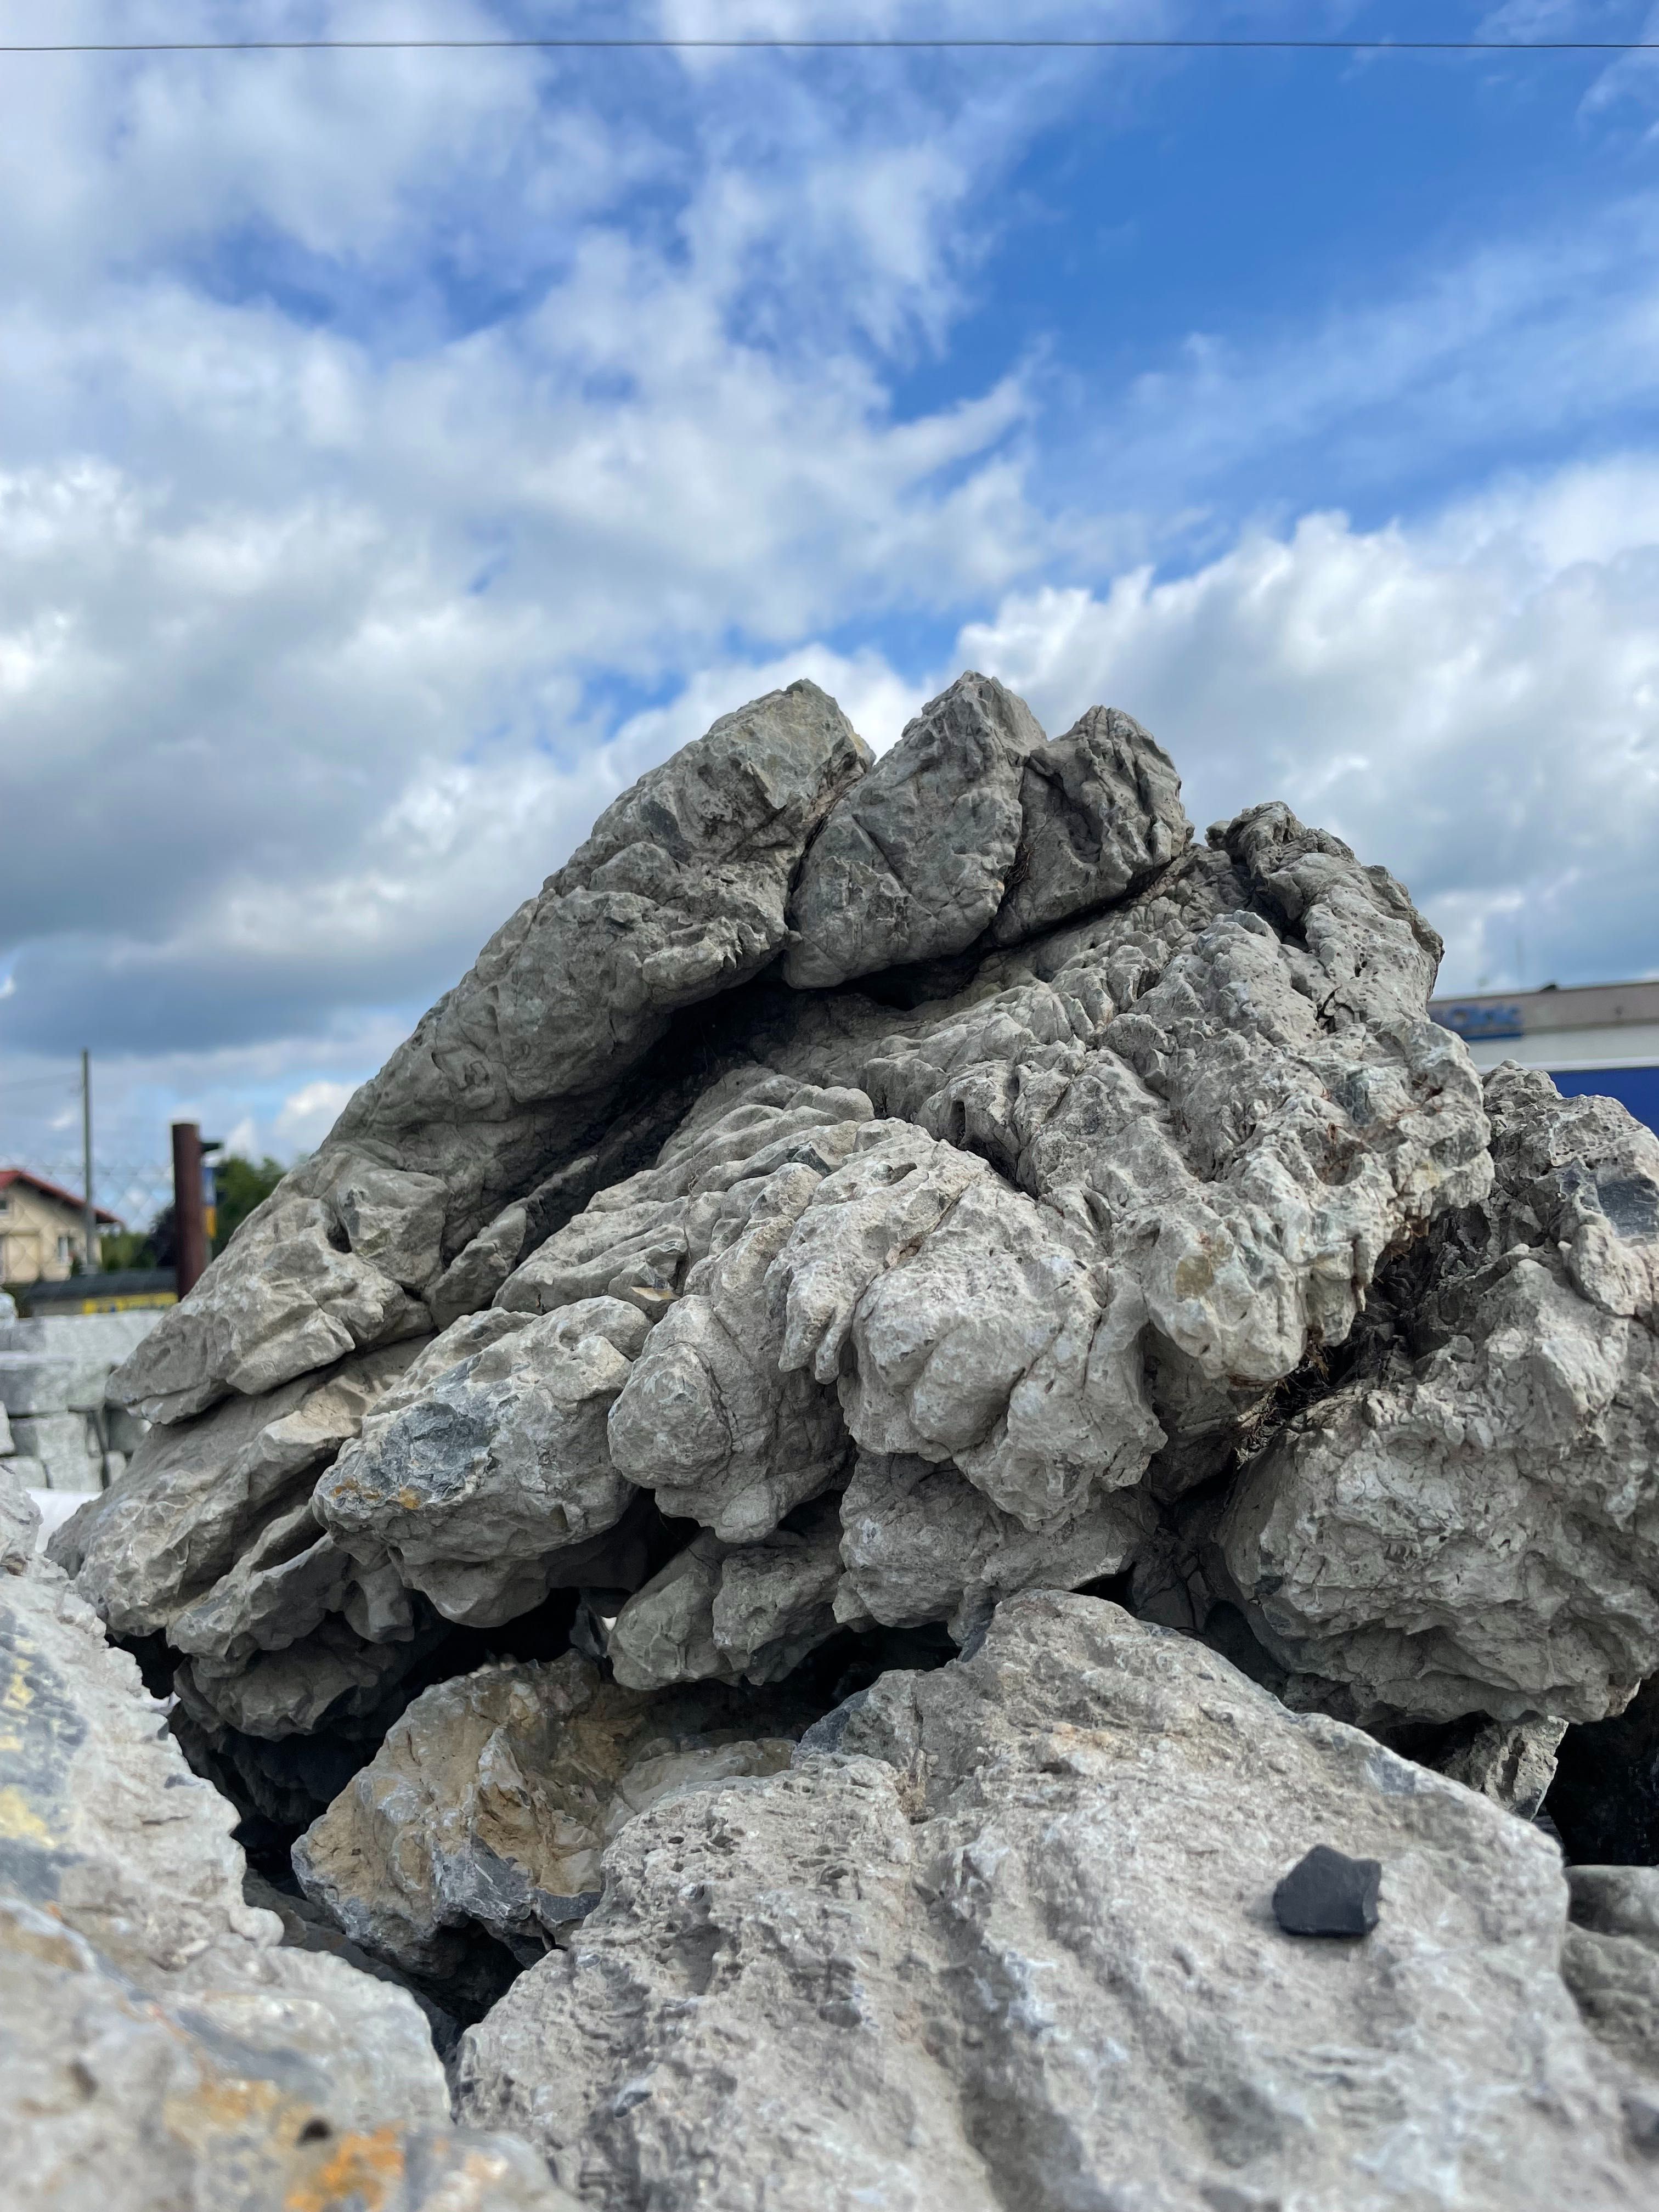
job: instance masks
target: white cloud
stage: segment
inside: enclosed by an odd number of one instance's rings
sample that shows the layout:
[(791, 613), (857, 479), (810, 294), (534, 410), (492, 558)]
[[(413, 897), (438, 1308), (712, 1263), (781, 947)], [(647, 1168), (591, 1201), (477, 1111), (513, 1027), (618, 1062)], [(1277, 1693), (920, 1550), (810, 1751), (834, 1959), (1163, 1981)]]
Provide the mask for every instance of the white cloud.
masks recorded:
[(315, 1149), (348, 1102), (355, 1085), (319, 1079), (301, 1087), (284, 1100), (272, 1126), (276, 1139), (291, 1152)]
[(257, 1122), (252, 1115), (246, 1115), (230, 1128), (222, 1144), (226, 1153), (244, 1158), (256, 1157), (259, 1140), (259, 1133)]
[[(798, 86), (762, 109), (728, 86), (686, 121), (659, 101), (636, 114), (537, 100), (540, 65), (397, 57), (378, 76), (348, 58), (59, 70), (34, 117), (9, 74), (1, 87), (0, 169), (45, 156), (80, 179), (0, 246), (0, 665), (8, 807), (73, 828), (75, 868), (45, 839), (18, 853), (0, 888), (0, 945), (16, 950), (6, 1021), (13, 1048), (64, 1048), (88, 1030), (112, 1050), (313, 1035), (338, 1011), (426, 998), (573, 845), (653, 726), (627, 711), (690, 672), (764, 663), (778, 647), (874, 609), (962, 610), (1028, 570), (1042, 540), (1017, 445), (1030, 403), (1018, 379), (902, 418), (866, 338), (936, 330), (951, 289), (951, 219), (1018, 131), (1007, 112), (963, 159), (972, 100), (930, 137), (925, 103), (838, 117)], [(268, 3), (251, 20), (204, 4), (202, 28), (489, 29), (500, 19), (464, 0), (358, 12)], [(471, 225), (477, 272), (509, 290), (471, 319), (421, 291)], [(108, 33), (117, 15), (76, 0), (62, 33)], [(306, 287), (351, 307), (308, 314)], [(662, 204), (646, 216), (629, 196), (645, 180)], [(132, 36), (167, 13), (151, 8), (120, 24)]]
[[(924, 406), (899, 402), (910, 371), (940, 368), (1002, 215), (996, 182), (1056, 117), (1102, 132), (1165, 64), (696, 56), (576, 64), (481, 55), (29, 64), (0, 82), (0, 690), (6, 811), (53, 831), (9, 848), (0, 906), (7, 1066), (95, 1042), (112, 1170), (148, 1171), (173, 1111), (283, 1152), (316, 1141), (345, 1096), (634, 775), (755, 692), (806, 673), (834, 691), (879, 748), (927, 695), (892, 626), (933, 640), (994, 605), (965, 644), (1065, 716), (1104, 688), (1159, 727), (1215, 811), (1279, 787), (1413, 876), (1473, 963), (1492, 958), (1518, 902), (1587, 915), (1599, 861), (1632, 919), (1561, 957), (1648, 941), (1634, 841), (1644, 832), (1644, 630), (1655, 494), (1640, 470), (1569, 472), (1396, 531), (1358, 532), (1330, 515), (1235, 541), (1216, 484), (1323, 438), (1385, 478), (1404, 448), (1429, 456), (1651, 392), (1658, 219), (1643, 199), (1553, 239), (1503, 243), (1356, 309), (1241, 344), (1201, 339), (1125, 390), (1087, 393), (1099, 443), (1047, 497), (1032, 488), (1054, 388), (1035, 332), (975, 382), (939, 374)], [(59, 0), (55, 36), (496, 29), (507, 13), (478, 0)], [(567, 19), (720, 30), (1001, 28), (989, 0), (643, 0)], [(1202, 19), (1186, 0), (1037, 1), (1021, 26), (1149, 31)], [(1213, 558), (1186, 580), (1110, 574), (1125, 545), (1186, 544), (1201, 523)], [(1308, 20), (1289, 0), (1246, 0), (1240, 25)], [(39, 36), (38, 9), (0, 0), (0, 29)], [(1399, 761), (1417, 778), (1405, 802), (1387, 794)], [(1569, 775), (1562, 731), (1595, 757)]]

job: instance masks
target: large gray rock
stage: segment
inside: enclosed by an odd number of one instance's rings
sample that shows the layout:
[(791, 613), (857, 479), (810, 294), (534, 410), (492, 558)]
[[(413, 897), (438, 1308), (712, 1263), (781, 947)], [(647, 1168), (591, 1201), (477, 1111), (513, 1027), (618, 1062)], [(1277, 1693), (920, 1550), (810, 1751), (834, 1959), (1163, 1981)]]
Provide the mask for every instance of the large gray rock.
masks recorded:
[(615, 1086), (663, 1036), (672, 1014), (753, 976), (785, 943), (788, 887), (803, 849), (835, 801), (860, 774), (869, 754), (831, 699), (800, 682), (727, 716), (611, 804), (580, 850), (490, 940), (474, 967), (349, 1104), (328, 1140), (248, 1220), (197, 1286), (120, 1370), (118, 1395), (151, 1419), (178, 1419), (232, 1392), (259, 1393), (351, 1352), (431, 1326), (419, 1298), (488, 1220), (582, 1150), (590, 1128), (604, 1121)]
[(842, 1578), (834, 1600), (836, 1617), (848, 1625), (869, 1618), (884, 1626), (908, 1628), (942, 1620), (959, 1642), (982, 1626), (1005, 1595), (1030, 1585), (1072, 1589), (1122, 1574), (1144, 1548), (1155, 1526), (1155, 1514), (1140, 1492), (1115, 1489), (1096, 1498), (1074, 1516), (1034, 1532), (1000, 1509), (948, 1463), (935, 1463), (911, 1455), (862, 1453), (840, 1504)]
[[(488, 1626), (530, 1608), (550, 1588), (564, 1554), (586, 1549), (621, 1521), (637, 1493), (611, 1463), (605, 1421), (650, 1327), (635, 1306), (602, 1296), (581, 1300), (537, 1319), (489, 1315), (488, 1332), (464, 1320), (440, 1340), (321, 1480), (315, 1496), (315, 1514), (341, 1547), (371, 1567), (389, 1559), (404, 1585), (425, 1593), (445, 1618)], [(583, 1567), (575, 1582), (603, 1579)], [(451, 1349), (462, 1356), (441, 1365)]]
[(151, 1430), (117, 1485), (80, 1511), (52, 1540), (51, 1556), (77, 1577), (78, 1586), (118, 1634), (131, 1636), (164, 1631), (180, 1611), (215, 1589), (270, 1526), (309, 1499), (319, 1475), (359, 1431), (365, 1416), (414, 1359), (421, 1347), (411, 1340), (340, 1363), (319, 1375), (300, 1377), (261, 1397), (239, 1397), (191, 1420)]
[(0, 1698), (10, 1719), (0, 1744), (0, 2068), (9, 2092), (8, 2186), (19, 2203), (214, 2209), (230, 2200), (262, 2212), (345, 2201), (351, 2188), (380, 2183), (383, 2205), (540, 2208), (552, 2203), (519, 2147), (452, 2135), (445, 2080), (421, 2012), (410, 1994), (331, 1958), (281, 1948), (281, 1921), (245, 1903), (233, 1807), (190, 1771), (130, 1657), (106, 1647), (98, 1618), (50, 1565), (0, 1577)]
[[(705, 1679), (762, 1685), (784, 1678), (841, 1624), (836, 1602), (842, 1582), (840, 1516), (836, 1498), (823, 1498), (799, 1513), (794, 1528), (780, 1528), (755, 1543), (732, 1547), (705, 1531), (622, 1607), (607, 1639), (606, 1654), (617, 1681), (636, 1690)], [(869, 1613), (854, 1607), (851, 1618), (868, 1621)]]
[(784, 975), (796, 988), (824, 988), (892, 966), (961, 952), (980, 937), (998, 913), (1021, 842), (1023, 772), (1027, 757), (1045, 744), (1044, 733), (1024, 703), (994, 679), (969, 672), (927, 705), (854, 790), (842, 799), (805, 856), (790, 905), (795, 937), (785, 956)]
[(294, 1864), (303, 1887), (358, 1944), (412, 1973), (470, 1990), (500, 1977), (480, 1932), (532, 1961), (598, 1900), (601, 1855), (629, 1820), (658, 1802), (735, 1775), (771, 1772), (784, 1765), (811, 1713), (778, 1699), (738, 1701), (719, 1689), (641, 1696), (603, 1679), (592, 1663), (571, 1652), (553, 1663), (495, 1665), (430, 1689), (410, 1705), (372, 1759), (294, 1848)]
[[(268, 1780), (263, 1746), (367, 1744), (422, 1682), (524, 1618), (526, 1652), (557, 1650), (568, 1619), (635, 1684), (771, 1682), (831, 1638), (939, 1626), (965, 1638), (1019, 1588), (1114, 1584), (1150, 1616), (1209, 1635), (1302, 1706), (1416, 1736), (1500, 1803), (1533, 1802), (1563, 1719), (1608, 1710), (1659, 1662), (1659, 1563), (1641, 1516), (1659, 1427), (1640, 1368), (1650, 1335), (1622, 1256), (1641, 1237), (1596, 1227), (1563, 1161), (1523, 1168), (1497, 1089), (1500, 1183), (1483, 1090), (1462, 1043), (1426, 1017), (1440, 946), (1398, 883), (1276, 804), (1252, 809), (1191, 846), (1170, 763), (1128, 717), (1099, 708), (1051, 746), (1011, 694), (964, 677), (870, 774), (839, 710), (807, 686), (756, 702), (617, 801), (578, 855), (511, 924), (222, 1262), (222, 1284), (145, 1342), (126, 1386), (168, 1420), (54, 1550), (121, 1633), (169, 1639), (183, 1705), (212, 1759)], [(1523, 1438), (1525, 1565), (1491, 1540), (1511, 1507), (1476, 1472), (1502, 1388), (1541, 1389), (1565, 1357), (1563, 1393)], [(1589, 1184), (1635, 1220), (1633, 1124), (1609, 1106)], [(271, 1322), (289, 1261), (337, 1285)], [(1465, 1440), (1394, 1444), (1419, 1418)], [(330, 1364), (187, 1414), (319, 1357)]]
[(1359, 1702), (1442, 1719), (1479, 1711), (1510, 1721), (1541, 1713), (1583, 1722), (1619, 1711), (1659, 1657), (1659, 1140), (1610, 1100), (1559, 1098), (1547, 1075), (1507, 1067), (1486, 1080), (1498, 1185), (1488, 1209), (1450, 1220), (1437, 1237), (1426, 1285), (1419, 1266), (1405, 1273), (1394, 1320), (1382, 1310), (1353, 1379), (1305, 1412), (1257, 1462), (1230, 1504), (1218, 1531), (1219, 1551), (1259, 1636), (1285, 1664), (1340, 1685)]
[(40, 1510), (13, 1466), (0, 1462), (0, 1571), (15, 1574), (23, 1572), (34, 1555), (41, 1522)]
[(1625, 2108), (1632, 2135), (1659, 2158), (1659, 1868), (1579, 1866), (1568, 1869), (1571, 1922), (1564, 1948), (1562, 1971), (1587, 2026), (1626, 2069)]
[(1180, 781), (1166, 753), (1130, 716), (1115, 710), (1094, 707), (1064, 737), (1028, 753), (1022, 766), (1020, 836), (1003, 902), (990, 928), (993, 943), (1014, 944), (1074, 915), (1115, 901), (1178, 855), (1190, 843), (1191, 830), (1180, 800)]
[[(1419, 2208), (1632, 2207), (1652, 2182), (1616, 2064), (1583, 2028), (1559, 1970), (1568, 1899), (1557, 1852), (1536, 1830), (1328, 1719), (1294, 1716), (1200, 1644), (1090, 1599), (1030, 1592), (1002, 1606), (977, 1656), (928, 1675), (888, 1674), (840, 1723), (839, 1750), (803, 1752), (791, 1774), (730, 1783), (639, 1815), (606, 1854), (605, 1896), (574, 1942), (527, 1972), (462, 2044), (460, 2108), (467, 2118), (529, 2132), (562, 2178), (611, 2207), (927, 2208), (1296, 2204), (1322, 2212), (1382, 2201)], [(1380, 1923), (1363, 1942), (1321, 1942), (1283, 1934), (1271, 1909), (1274, 1886), (1316, 1842), (1382, 1863)]]

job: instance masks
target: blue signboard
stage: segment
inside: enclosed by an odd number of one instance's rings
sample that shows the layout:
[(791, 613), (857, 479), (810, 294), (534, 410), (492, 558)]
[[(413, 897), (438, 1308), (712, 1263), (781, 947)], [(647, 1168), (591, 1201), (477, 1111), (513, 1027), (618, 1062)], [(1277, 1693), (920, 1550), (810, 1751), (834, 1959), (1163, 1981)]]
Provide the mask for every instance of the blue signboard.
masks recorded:
[(1468, 1042), (1516, 1037), (1524, 1034), (1521, 1009), (1517, 1005), (1470, 1004), (1467, 1005), (1451, 1004), (1431, 1010), (1434, 1020)]
[(1636, 1119), (1659, 1133), (1659, 1067), (1645, 1066), (1552, 1072), (1552, 1079), (1561, 1093), (1566, 1097), (1607, 1096), (1620, 1101)]

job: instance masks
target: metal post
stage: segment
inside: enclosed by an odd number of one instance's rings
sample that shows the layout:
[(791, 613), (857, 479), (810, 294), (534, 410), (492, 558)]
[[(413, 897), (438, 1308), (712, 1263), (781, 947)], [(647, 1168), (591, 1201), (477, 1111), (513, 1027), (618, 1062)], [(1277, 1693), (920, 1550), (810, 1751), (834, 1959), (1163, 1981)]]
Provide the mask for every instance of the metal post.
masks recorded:
[(172, 1124), (175, 1261), (178, 1295), (182, 1300), (204, 1271), (208, 1259), (199, 1125), (191, 1122)]
[(96, 1272), (99, 1265), (98, 1242), (93, 1178), (92, 1108), (89, 1050), (82, 1052), (84, 1218), (83, 1235), (83, 1266), (88, 1275)]

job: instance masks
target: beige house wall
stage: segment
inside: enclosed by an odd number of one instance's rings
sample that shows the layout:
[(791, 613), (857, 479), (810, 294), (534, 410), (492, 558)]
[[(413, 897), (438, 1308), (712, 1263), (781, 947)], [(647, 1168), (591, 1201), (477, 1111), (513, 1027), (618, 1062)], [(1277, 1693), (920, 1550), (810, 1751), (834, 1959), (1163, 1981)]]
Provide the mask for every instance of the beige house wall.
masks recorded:
[(63, 1281), (71, 1273), (71, 1257), (82, 1257), (84, 1238), (82, 1213), (18, 1182), (0, 1188), (0, 1282)]

